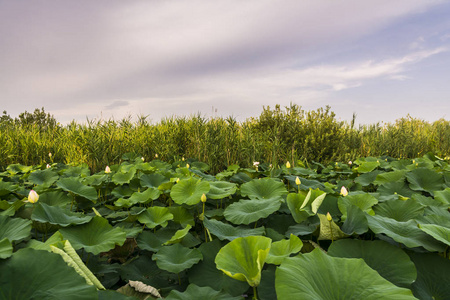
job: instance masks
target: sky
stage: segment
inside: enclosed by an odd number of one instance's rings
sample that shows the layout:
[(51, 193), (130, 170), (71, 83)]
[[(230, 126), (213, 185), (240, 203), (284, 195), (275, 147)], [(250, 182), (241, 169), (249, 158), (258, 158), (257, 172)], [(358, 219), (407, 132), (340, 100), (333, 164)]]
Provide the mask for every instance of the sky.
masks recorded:
[(0, 0), (0, 109), (14, 117), (23, 112), (43, 107), (63, 124), (72, 121), (120, 119), (127, 117), (147, 116), (152, 122), (158, 122), (164, 117), (200, 114), (205, 117), (234, 117), (240, 121), (260, 115), (264, 106), (297, 104), (305, 110), (312, 110), (329, 105), (339, 120), (350, 121), (354, 112), (358, 124), (373, 124), (379, 122), (392, 122), (407, 115), (432, 122), (441, 118), (450, 120), (450, 2), (433, 0), (351, 0), (333, 1), (201, 0), (180, 1), (132, 0), (32, 0)]

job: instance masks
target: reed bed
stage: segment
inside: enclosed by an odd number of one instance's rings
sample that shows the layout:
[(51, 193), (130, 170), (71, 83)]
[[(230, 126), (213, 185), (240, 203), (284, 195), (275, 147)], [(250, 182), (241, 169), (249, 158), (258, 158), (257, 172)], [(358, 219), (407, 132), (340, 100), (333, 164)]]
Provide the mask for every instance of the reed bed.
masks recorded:
[(334, 161), (346, 162), (361, 157), (386, 155), (397, 158), (414, 158), (429, 152), (447, 159), (450, 155), (450, 121), (441, 119), (432, 123), (406, 116), (391, 123), (380, 123), (355, 127), (355, 115), (351, 122), (338, 121), (329, 106), (312, 111), (305, 111), (295, 104), (282, 108), (278, 105), (273, 108), (264, 107), (260, 116), (239, 122), (233, 117), (221, 118), (207, 118), (198, 114), (187, 117), (175, 116), (165, 118), (155, 124), (141, 116), (136, 122), (130, 117), (119, 120), (90, 120), (83, 124), (72, 122), (66, 125), (59, 124), (54, 117), (44, 111), (37, 109), (32, 113), (26, 112), (13, 119), (5, 111), (0, 118), (0, 169), (5, 169), (8, 165), (16, 163), (32, 165), (60, 162), (67, 164), (75, 164), (86, 163), (94, 172), (104, 169), (106, 165), (110, 165), (121, 162), (123, 154), (132, 152), (150, 160), (156, 158), (171, 162), (183, 158), (190, 158), (207, 163), (211, 173), (220, 172), (230, 165), (237, 164), (243, 167), (250, 167), (255, 161), (273, 164), (282, 164), (288, 161), (295, 165), (299, 160), (307, 164), (312, 162), (327, 163)]

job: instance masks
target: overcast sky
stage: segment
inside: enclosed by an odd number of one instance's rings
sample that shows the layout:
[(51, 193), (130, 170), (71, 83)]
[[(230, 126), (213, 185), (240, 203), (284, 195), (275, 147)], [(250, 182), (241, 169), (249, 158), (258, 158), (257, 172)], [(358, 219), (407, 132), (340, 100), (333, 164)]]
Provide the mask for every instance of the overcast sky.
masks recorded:
[(234, 116), (239, 120), (260, 115), (263, 106), (298, 104), (307, 110), (330, 105), (340, 119), (349, 121), (355, 111), (358, 123), (391, 122), (408, 114), (413, 117), (433, 121), (441, 118), (450, 119), (450, 1), (384, 0), (369, 1), (353, 0), (334, 1), (198, 0), (183, 1), (119, 0), (36, 0), (30, 1), (0, 0), (0, 108), (15, 117), (21, 112), (43, 107), (63, 123), (91, 119), (145, 115), (157, 123), (163, 116), (199, 114), (206, 116)]

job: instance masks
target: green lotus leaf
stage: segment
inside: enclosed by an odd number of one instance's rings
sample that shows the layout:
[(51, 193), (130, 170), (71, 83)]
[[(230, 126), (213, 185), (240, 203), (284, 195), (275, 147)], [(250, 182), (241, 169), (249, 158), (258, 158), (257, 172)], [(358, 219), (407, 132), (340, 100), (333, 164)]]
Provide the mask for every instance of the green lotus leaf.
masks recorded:
[(179, 273), (184, 270), (191, 268), (195, 264), (199, 262), (203, 257), (201, 253), (198, 249), (191, 249), (184, 247), (178, 243), (176, 244), (162, 247), (159, 251), (152, 256), (152, 259), (156, 261), (158, 268), (174, 273)]
[[(98, 290), (98, 300), (136, 300), (136, 298), (131, 296), (127, 296), (117, 291), (111, 290)], [(134, 289), (130, 287), (130, 289)]]
[(109, 175), (107, 174), (103, 174), (103, 171), (102, 174), (97, 174), (89, 176), (85, 178), (84, 177), (83, 183), (90, 186), (94, 186), (98, 188), (105, 184), (107, 184), (109, 181)]
[(224, 214), (225, 217), (228, 221), (238, 225), (241, 224), (245, 224), (247, 225), (260, 219), (265, 218), (279, 209), (281, 205), (281, 201), (276, 199), (267, 199), (263, 200), (255, 199), (249, 200), (241, 199), (241, 200), (230, 205), (225, 209)]
[(262, 200), (269, 199), (277, 200), (287, 193), (286, 187), (285, 187), (284, 183), (278, 180), (271, 178), (264, 178), (260, 179), (253, 179), (252, 181), (245, 183), (241, 185), (241, 196), (247, 196), (251, 199), (258, 199)]
[(82, 164), (78, 166), (69, 166), (61, 172), (58, 173), (60, 173), (62, 177), (80, 177), (84, 178), (90, 176), (90, 170), (88, 165), (86, 164)]
[(397, 182), (393, 182), (385, 183), (378, 187), (377, 192), (378, 193), (382, 196), (389, 196), (395, 194), (401, 195), (406, 197), (410, 197), (414, 192), (408, 186), (404, 181), (395, 181)]
[(4, 216), (8, 216), (11, 217), (15, 215), (16, 211), (18, 211), (21, 207), (25, 205), (25, 203), (24, 201), (16, 200), (16, 201), (12, 203), (12, 204), (7, 201), (0, 201), (0, 204), (4, 210), (0, 212), (0, 215)]
[(290, 211), (292, 216), (297, 223), (301, 223), (307, 219), (312, 215), (312, 213), (300, 208), (304, 202), (306, 197), (306, 194), (302, 191), (299, 193), (289, 193), (286, 199), (286, 202)]
[(276, 242), (272, 242), (269, 254), (266, 260), (266, 262), (271, 264), (280, 265), (285, 258), (290, 256), (292, 254), (297, 253), (302, 249), (303, 245), (302, 241), (295, 235), (291, 234), (289, 240), (284, 239)]
[(409, 254), (417, 269), (417, 278), (412, 285), (412, 290), (415, 296), (420, 299), (432, 299), (441, 300), (448, 299), (450, 292), (450, 259), (442, 257), (436, 254), (426, 253), (412, 253)]
[(169, 294), (165, 299), (168, 300), (234, 300), (245, 299), (242, 297), (234, 297), (227, 294), (223, 292), (217, 291), (211, 288), (206, 286), (204, 287), (200, 287), (194, 284), (190, 284), (184, 292), (180, 292), (176, 290), (172, 290)]
[(93, 187), (87, 186), (81, 183), (80, 179), (73, 177), (69, 177), (71, 178), (63, 178), (57, 181), (57, 186), (62, 189), (66, 191), (85, 198), (95, 203), (97, 200), (97, 192), (95, 188)]
[(401, 200), (390, 200), (379, 204), (373, 208), (374, 211), (377, 215), (394, 219), (400, 222), (405, 222), (415, 218), (419, 216), (423, 215), (425, 206), (422, 205), (416, 201), (412, 199), (405, 200), (407, 201)]
[(18, 185), (14, 184), (10, 182), (8, 182), (0, 181), (0, 196), (8, 195), (9, 194), (17, 190), (18, 189)]
[(207, 195), (206, 195), (208, 199), (222, 199), (234, 194), (236, 192), (237, 188), (235, 183), (228, 182), (224, 181), (213, 181), (215, 182), (210, 182), (210, 189)]
[(181, 242), (182, 239), (187, 235), (189, 231), (192, 227), (191, 225), (187, 225), (186, 227), (180, 230), (177, 230), (173, 236), (167, 241), (162, 245), (168, 245)]
[(261, 282), (257, 289), (257, 293), (258, 299), (264, 300), (268, 300), (277, 299), (275, 287), (275, 273), (277, 266), (275, 265), (270, 265), (262, 271), (262, 273)]
[(328, 221), (327, 216), (322, 214), (317, 214), (320, 219), (320, 233), (318, 239), (319, 240), (332, 240), (332, 241), (347, 237), (347, 236), (333, 220), (332, 221)]
[(383, 233), (399, 243), (401, 243), (410, 248), (423, 247), (429, 251), (434, 251), (443, 252), (445, 248), (445, 245), (437, 241), (417, 227), (416, 221), (412, 220), (405, 222), (399, 222), (393, 219), (380, 216), (373, 216), (367, 215), (369, 227), (374, 233), (379, 234)]
[(117, 245), (122, 246), (126, 239), (126, 232), (119, 228), (114, 228), (109, 224), (107, 220), (101, 217), (95, 216), (89, 223), (72, 227), (62, 228), (59, 230), (65, 239), (69, 240), (75, 250), (83, 248), (88, 252), (93, 253), (94, 255), (111, 250)]
[(354, 181), (362, 186), (367, 186), (374, 182), (379, 174), (383, 172), (380, 170), (373, 170), (375, 171), (368, 172), (356, 177)]
[(326, 188), (324, 184), (316, 180), (307, 179), (302, 177), (298, 177), (301, 182), (300, 186), (297, 186), (295, 182), (297, 177), (297, 176), (292, 175), (285, 176), (285, 178), (289, 180), (290, 185), (299, 189), (302, 190), (316, 189), (325, 190)]
[(329, 256), (318, 249), (316, 249), (309, 253), (285, 259), (276, 271), (275, 286), (278, 299), (317, 299), (330, 300), (339, 299), (358, 300), (362, 299), (373, 300), (384, 299), (409, 300), (416, 299), (410, 290), (396, 286), (379, 275), (376, 271), (372, 269), (361, 259), (338, 258)]
[(37, 250), (43, 250), (51, 252), (50, 244), (51, 245), (56, 246), (62, 249), (64, 246), (64, 242), (63, 244), (64, 239), (60, 232), (56, 231), (52, 236), (45, 241), (45, 243), (39, 241), (34, 239), (31, 239), (27, 244), (27, 248), (31, 248)]
[(360, 173), (366, 173), (371, 172), (377, 168), (380, 164), (378, 161), (362, 161), (359, 165), (359, 166), (353, 169)]
[(173, 219), (173, 214), (169, 213), (169, 208), (165, 207), (161, 207), (155, 206), (149, 208), (142, 213), (138, 216), (138, 220), (139, 222), (144, 224), (148, 227), (150, 228), (154, 228), (160, 225), (163, 227), (167, 227), (168, 221)]
[(133, 178), (136, 173), (136, 167), (133, 165), (127, 165), (129, 166), (122, 165), (119, 171), (112, 176), (112, 180), (116, 185), (120, 185), (129, 184), (130, 182)]
[(444, 189), (444, 179), (442, 175), (438, 173), (433, 170), (424, 168), (417, 168), (406, 174), (406, 177), (410, 184), (409, 185), (412, 190), (419, 191), (423, 191), (430, 192), (432, 195), (434, 191), (438, 191)]
[(170, 208), (169, 206), (169, 211), (173, 216), (173, 221), (180, 224), (184, 227), (189, 224), (189, 225), (194, 226), (195, 224), (194, 218), (192, 214), (186, 209), (184, 207), (178, 206), (171, 206)]
[(19, 241), (23, 240), (27, 238), (31, 235), (32, 221), (19, 218), (11, 218), (7, 216), (0, 216), (0, 240), (7, 238), (10, 242)]
[(11, 175), (15, 175), (21, 173), (25, 174), (31, 171), (33, 167), (31, 166), (27, 166), (20, 164), (10, 164), (6, 169)]
[(203, 194), (207, 194), (210, 189), (210, 186), (208, 182), (197, 179), (190, 177), (192, 178), (180, 180), (178, 183), (173, 186), (170, 195), (175, 203), (180, 204), (195, 205), (201, 201), (201, 197)]
[(400, 287), (410, 288), (417, 276), (417, 272), (414, 264), (403, 250), (384, 241), (379, 240), (369, 241), (349, 239), (337, 241), (331, 244), (328, 250), (328, 255), (335, 257), (350, 258), (362, 258), (370, 267), (378, 272), (382, 277)]
[(439, 200), (439, 201), (445, 205), (450, 206), (450, 188), (446, 188), (445, 190), (439, 191), (435, 191), (434, 193), (435, 199)]
[(70, 197), (68, 193), (58, 190), (56, 191), (51, 191), (40, 194), (39, 201), (39, 203), (44, 203), (50, 206), (53, 206), (66, 207), (70, 205), (72, 201), (72, 197)]
[(341, 229), (345, 234), (350, 235), (354, 234), (355, 233), (360, 235), (366, 233), (368, 229), (368, 222), (365, 213), (358, 207), (354, 205), (348, 205), (347, 208), (347, 217), (343, 224)]
[(264, 227), (254, 228), (250, 228), (242, 226), (235, 227), (233, 226), (214, 219), (208, 219), (206, 218), (202, 221), (211, 234), (215, 236), (221, 240), (227, 240), (231, 241), (235, 239), (235, 238), (248, 236), (263, 235), (265, 230)]
[(44, 170), (37, 170), (31, 173), (28, 178), (29, 181), (36, 185), (42, 185), (46, 187), (50, 187), (57, 179), (58, 181), (59, 175), (55, 172), (54, 172), (50, 169), (46, 169)]
[(0, 259), (4, 259), (9, 257), (12, 255), (13, 251), (13, 247), (11, 243), (8, 238), (4, 238), (0, 240)]
[(394, 170), (396, 171), (381, 173), (377, 175), (375, 180), (373, 183), (377, 185), (382, 185), (388, 183), (400, 181), (404, 181), (407, 170)]
[(158, 173), (154, 173), (152, 174), (143, 174), (140, 178), (140, 183), (142, 187), (155, 188), (157, 188), (162, 184), (169, 181), (170, 180), (163, 175)]
[(85, 279), (78, 274), (73, 268), (69, 267), (59, 255), (40, 250), (28, 249), (21, 249), (15, 253), (8, 259), (0, 261), (0, 293), (3, 299), (56, 299), (75, 300), (84, 299), (88, 300), (97, 298), (97, 291), (95, 287), (86, 283)]
[(450, 246), (450, 228), (442, 226), (435, 224), (419, 224), (418, 227), (423, 231), (433, 237), (437, 240)]
[(153, 188), (149, 188), (143, 192), (135, 192), (128, 198), (120, 198), (116, 201), (114, 203), (115, 206), (122, 207), (130, 207), (138, 203), (143, 204), (149, 203), (149, 202), (159, 198), (159, 197), (161, 193), (158, 189)]
[(67, 209), (55, 206), (50, 206), (44, 203), (38, 203), (35, 207), (31, 216), (31, 219), (42, 223), (49, 223), (55, 225), (59, 225), (65, 227), (72, 225), (78, 225), (87, 223), (93, 218), (82, 213), (78, 213), (72, 212)]
[(232, 278), (242, 281), (246, 281), (250, 286), (255, 287), (259, 285), (261, 278), (261, 272), (271, 247), (271, 239), (263, 236), (249, 236), (235, 239), (223, 247), (221, 249), (217, 255), (215, 261), (217, 268)]
[(191, 268), (188, 272), (189, 282), (201, 286), (208, 286), (218, 291), (222, 290), (231, 295), (234, 296), (242, 295), (248, 288), (248, 284), (245, 282), (235, 280), (226, 275), (225, 273), (217, 269), (214, 261), (217, 254), (221, 248), (221, 244), (219, 240), (216, 239), (207, 243), (203, 243), (199, 248), (203, 256), (203, 260)]
[(359, 194), (355, 194), (349, 195), (345, 197), (339, 197), (338, 201), (338, 205), (339, 209), (342, 213), (341, 220), (345, 221), (347, 217), (347, 207), (350, 205), (354, 205), (358, 207), (363, 211), (369, 214), (373, 215), (374, 213), (372, 209), (373, 206), (378, 203), (377, 199), (371, 195), (367, 193), (363, 193)]
[(176, 231), (175, 229), (166, 227), (158, 230), (155, 232), (145, 231), (140, 234), (137, 239), (137, 243), (140, 249), (147, 250), (153, 252), (157, 252), (163, 245), (166, 242), (174, 235)]

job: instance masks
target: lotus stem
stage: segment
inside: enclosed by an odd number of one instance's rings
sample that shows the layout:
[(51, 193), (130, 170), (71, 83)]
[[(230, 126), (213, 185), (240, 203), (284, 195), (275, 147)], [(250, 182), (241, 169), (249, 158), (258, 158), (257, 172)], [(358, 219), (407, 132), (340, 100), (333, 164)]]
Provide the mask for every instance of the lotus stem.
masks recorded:
[(256, 286), (253, 286), (253, 300), (258, 300), (257, 295), (257, 293)]

